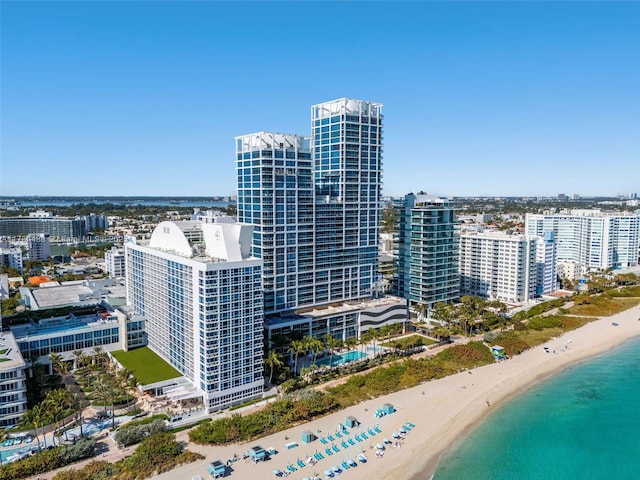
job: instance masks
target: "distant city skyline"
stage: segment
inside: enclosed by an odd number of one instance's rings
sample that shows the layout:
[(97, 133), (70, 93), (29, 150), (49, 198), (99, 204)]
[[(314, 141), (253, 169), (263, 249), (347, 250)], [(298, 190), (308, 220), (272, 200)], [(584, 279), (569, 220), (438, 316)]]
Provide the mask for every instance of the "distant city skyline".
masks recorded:
[(269, 130), (310, 136), (310, 105), (347, 96), (384, 104), (383, 195), (396, 197), (418, 190), (441, 196), (618, 196), (640, 191), (640, 62), (640, 4), (633, 2), (449, 2), (2, 2), (0, 15), (2, 42), (0, 152), (0, 196), (235, 196), (235, 136)]

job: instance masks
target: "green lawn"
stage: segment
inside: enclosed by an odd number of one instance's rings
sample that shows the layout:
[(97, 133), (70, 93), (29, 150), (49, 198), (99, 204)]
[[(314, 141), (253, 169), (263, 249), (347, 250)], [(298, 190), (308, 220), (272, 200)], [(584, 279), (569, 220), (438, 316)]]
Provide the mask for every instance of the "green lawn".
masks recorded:
[(124, 367), (132, 371), (140, 384), (145, 385), (182, 376), (182, 374), (175, 369), (150, 349), (146, 346), (126, 352), (122, 350), (110, 352), (117, 360)]

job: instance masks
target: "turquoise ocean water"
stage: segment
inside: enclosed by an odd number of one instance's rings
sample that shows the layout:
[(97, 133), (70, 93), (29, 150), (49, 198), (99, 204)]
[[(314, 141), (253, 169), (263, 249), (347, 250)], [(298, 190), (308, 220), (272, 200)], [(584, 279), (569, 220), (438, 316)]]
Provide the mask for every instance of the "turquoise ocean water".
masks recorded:
[(498, 410), (442, 461), (433, 480), (474, 480), (593, 479), (640, 480), (640, 340), (636, 339), (606, 354), (570, 368), (536, 386)]

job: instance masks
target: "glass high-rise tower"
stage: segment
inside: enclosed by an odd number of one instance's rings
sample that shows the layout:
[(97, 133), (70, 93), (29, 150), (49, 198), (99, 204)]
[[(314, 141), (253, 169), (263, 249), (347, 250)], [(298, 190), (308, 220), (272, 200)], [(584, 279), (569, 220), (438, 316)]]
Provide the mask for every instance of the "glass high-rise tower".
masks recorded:
[[(382, 104), (344, 98), (311, 106), (311, 137), (262, 132), (236, 137), (238, 221), (254, 225), (252, 254), (263, 260), (263, 275), (265, 323), (268, 330), (284, 334), (297, 330), (300, 334), (318, 336), (328, 333), (343, 338), (357, 336), (359, 331), (399, 320), (405, 304), (397, 299), (389, 300), (366, 319), (360, 312), (372, 306), (355, 306), (355, 301), (370, 301), (375, 295), (375, 284), (378, 278), (378, 251), (381, 217), (382, 135)], [(351, 303), (336, 310), (337, 304)]]
[(314, 166), (315, 200), (316, 209), (315, 228), (315, 304), (370, 297), (377, 274), (381, 211), (382, 104), (343, 98), (311, 106), (312, 133), (311, 144)]

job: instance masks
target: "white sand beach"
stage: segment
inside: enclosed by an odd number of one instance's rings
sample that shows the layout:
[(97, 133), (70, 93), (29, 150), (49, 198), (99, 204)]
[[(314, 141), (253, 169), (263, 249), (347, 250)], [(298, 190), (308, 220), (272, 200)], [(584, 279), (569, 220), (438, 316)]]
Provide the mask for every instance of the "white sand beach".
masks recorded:
[[(273, 470), (287, 471), (287, 466), (293, 464), (298, 469), (287, 476), (288, 480), (303, 480), (316, 474), (322, 479), (326, 478), (324, 471), (350, 458), (355, 459), (364, 449), (369, 461), (344, 471), (336, 478), (373, 480), (392, 479), (423, 480), (431, 477), (441, 456), (463, 439), (476, 425), (515, 395), (529, 388), (541, 380), (571, 365), (609, 350), (640, 334), (640, 306), (616, 315), (603, 318), (548, 342), (549, 353), (545, 352), (542, 345), (504, 362), (492, 364), (435, 381), (360, 404), (303, 425), (249, 443), (222, 447), (212, 447), (189, 444), (188, 448), (206, 455), (206, 460), (186, 465), (161, 475), (159, 479), (189, 479), (196, 474), (211, 479), (206, 466), (215, 459), (225, 462), (236, 454), (240, 456), (254, 445), (274, 448), (279, 452), (267, 461), (256, 464), (241, 459), (233, 463), (231, 472), (226, 478), (242, 480), (275, 478)], [(318, 439), (306, 445), (301, 440), (302, 431), (310, 430), (322, 437), (334, 432), (347, 416), (355, 416), (361, 423), (360, 427), (349, 429), (349, 434), (323, 445)], [(392, 435), (408, 421), (416, 425), (406, 435), (401, 448), (388, 445), (383, 457), (375, 457), (376, 444), (387, 438), (393, 441)], [(382, 431), (354, 445), (342, 446), (343, 441), (371, 428), (377, 424)], [(395, 406), (396, 412), (378, 419), (374, 417), (374, 412), (387, 402)], [(296, 466), (297, 459), (304, 461), (318, 451), (325, 456), (314, 465)], [(336, 445), (339, 451), (330, 456), (325, 453), (325, 448)], [(286, 449), (286, 443), (297, 442), (297, 447)]]

